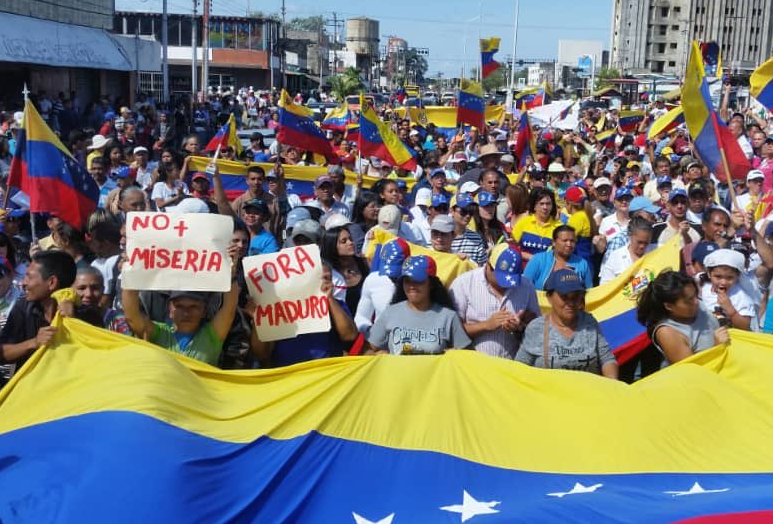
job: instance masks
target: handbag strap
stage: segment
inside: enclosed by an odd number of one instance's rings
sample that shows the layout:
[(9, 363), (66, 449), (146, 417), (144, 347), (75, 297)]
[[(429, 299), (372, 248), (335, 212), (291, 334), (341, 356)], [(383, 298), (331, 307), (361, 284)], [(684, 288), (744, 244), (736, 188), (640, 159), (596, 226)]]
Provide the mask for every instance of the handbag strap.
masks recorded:
[(550, 318), (548, 314), (545, 318), (544, 327), (543, 350), (543, 362), (544, 367), (548, 369), (552, 368), (552, 364), (549, 360), (549, 328)]

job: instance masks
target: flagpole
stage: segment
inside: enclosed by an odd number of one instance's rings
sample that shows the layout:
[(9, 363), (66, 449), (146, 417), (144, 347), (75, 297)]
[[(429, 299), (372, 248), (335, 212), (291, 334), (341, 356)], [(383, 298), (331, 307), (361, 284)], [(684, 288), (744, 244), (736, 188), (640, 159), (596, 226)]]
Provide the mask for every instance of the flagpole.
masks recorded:
[(506, 102), (506, 110), (513, 112), (514, 108), (512, 107), (514, 98), (515, 76), (516, 49), (517, 39), (519, 0), (515, 0), (514, 28), (513, 35), (513, 40), (511, 60), (511, 72), (509, 82), (510, 82)]
[[(29, 100), (29, 90), (25, 81), (24, 86), (23, 91), (22, 91), (24, 99), (24, 114), (22, 123), (22, 127), (26, 127), (26, 122), (28, 117), (27, 110), (27, 104)], [(30, 210), (31, 239), (33, 245), (37, 243), (37, 234), (35, 222), (35, 214)], [(10, 188), (6, 187), (6, 200), (5, 204), (7, 204), (8, 195)]]

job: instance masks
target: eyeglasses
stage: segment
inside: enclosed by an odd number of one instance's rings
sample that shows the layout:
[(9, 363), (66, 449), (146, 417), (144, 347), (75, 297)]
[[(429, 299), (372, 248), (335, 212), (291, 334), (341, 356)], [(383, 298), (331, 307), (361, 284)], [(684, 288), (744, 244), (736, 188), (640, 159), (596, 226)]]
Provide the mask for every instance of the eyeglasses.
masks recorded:
[(459, 213), (460, 216), (464, 217), (471, 216), (473, 215), (473, 211), (469, 209), (458, 208), (454, 209)]

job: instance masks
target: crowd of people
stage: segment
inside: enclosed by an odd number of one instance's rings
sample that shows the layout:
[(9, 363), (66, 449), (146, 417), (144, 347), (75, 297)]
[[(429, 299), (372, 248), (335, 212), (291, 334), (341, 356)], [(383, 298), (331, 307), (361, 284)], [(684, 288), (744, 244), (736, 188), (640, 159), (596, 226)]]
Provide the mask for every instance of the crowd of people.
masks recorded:
[[(727, 327), (773, 333), (773, 316), (766, 316), (773, 265), (773, 231), (767, 199), (773, 185), (773, 123), (747, 111), (731, 112), (726, 96), (721, 112), (752, 165), (744, 180), (733, 181), (733, 192), (701, 163), (684, 125), (648, 140), (646, 127), (665, 111), (662, 99), (645, 106), (648, 116), (635, 132), (623, 132), (617, 110), (581, 109), (576, 129), (533, 128), (537, 137), (535, 157), (517, 158), (517, 121), (506, 118), (483, 129), (465, 128), (449, 136), (430, 124), (426, 129), (400, 117), (390, 105), (378, 112), (419, 161), (413, 172), (378, 158), (362, 158), (342, 131), (327, 134), (340, 160), (315, 179), (313, 195), (294, 194), (285, 178), (285, 165), (314, 165), (312, 153), (276, 142), (268, 146), (257, 131), (239, 159), (234, 149), (222, 150), (223, 158), (247, 162), (246, 192), (229, 201), (216, 162), (209, 173), (195, 171), (190, 162), (219, 124), (233, 112), (242, 127), (278, 127), (276, 99), (246, 90), (202, 104), (191, 117), (182, 109), (167, 112), (144, 95), (131, 107), (106, 98), (82, 111), (61, 94), (54, 101), (39, 92), (36, 102), (39, 111), (96, 181), (100, 191), (98, 207), (81, 231), (53, 216), (37, 216), (41, 239), (30, 239), (29, 214), (23, 209), (5, 210), (0, 218), (0, 385), (57, 331), (50, 325), (57, 311), (226, 369), (282, 366), (313, 359), (354, 354), (439, 354), (451, 349), (468, 349), (538, 367), (579, 370), (629, 382), (729, 339)], [(123, 290), (121, 269), (125, 259), (125, 216), (132, 211), (223, 214), (234, 218), (229, 254), (233, 263), (233, 284), (228, 293)], [(273, 342), (260, 341), (252, 319), (257, 306), (249, 295), (241, 267), (243, 257), (309, 244), (319, 245), (324, 267), (321, 289), (328, 298), (331, 330)], [(595, 317), (584, 309), (587, 290), (615, 279), (640, 258), (678, 236), (681, 264), (656, 276), (639, 297), (638, 319), (646, 328), (652, 344), (624, 366), (619, 367)], [(21, 115), (3, 113), (0, 143), (0, 174), (5, 181)], [(469, 264), (452, 282), (442, 282), (437, 269), (450, 256)], [(394, 237), (379, 247), (376, 261), (366, 259), (378, 229)], [(536, 291), (545, 291), (550, 309), (541, 312)], [(595, 137), (612, 128), (617, 138), (601, 142)], [(348, 185), (345, 169), (358, 174)], [(430, 252), (411, 253), (413, 245)], [(255, 162), (271, 162), (269, 170)]]

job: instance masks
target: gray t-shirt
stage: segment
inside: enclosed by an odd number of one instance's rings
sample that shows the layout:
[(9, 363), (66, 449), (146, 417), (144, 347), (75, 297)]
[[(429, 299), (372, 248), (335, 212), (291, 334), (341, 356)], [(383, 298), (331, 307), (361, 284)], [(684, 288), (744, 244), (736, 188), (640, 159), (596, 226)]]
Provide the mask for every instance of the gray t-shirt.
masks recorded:
[(458, 314), (452, 310), (433, 303), (428, 311), (417, 311), (410, 308), (407, 300), (387, 306), (371, 328), (368, 339), (369, 343), (376, 347), (389, 350), (391, 354), (441, 354), (447, 349), (464, 349), (470, 345), (471, 341), (464, 330)]
[(550, 361), (549, 366), (545, 366), (543, 355), (544, 333), (544, 327), (547, 317), (539, 317), (530, 322), (525, 330), (524, 339), (514, 360), (536, 367), (585, 371), (601, 375), (602, 366), (616, 360), (605, 338), (601, 332), (598, 323), (593, 316), (583, 311), (579, 311), (575, 333), (568, 339), (550, 324), (549, 331), (549, 346), (548, 357)]
[(720, 327), (717, 319), (706, 307), (704, 303), (700, 301), (697, 318), (690, 324), (685, 324), (669, 319), (664, 320), (657, 324), (653, 330), (652, 337), (653, 343), (659, 351), (663, 352), (659, 345), (655, 342), (657, 330), (661, 327), (666, 326), (670, 327), (685, 335), (693, 352), (699, 352), (710, 348), (716, 345), (714, 339), (714, 331)]

